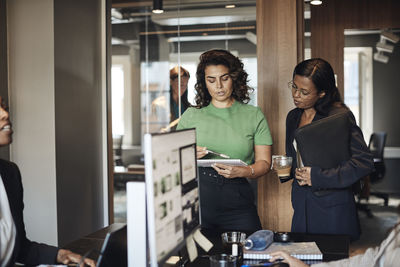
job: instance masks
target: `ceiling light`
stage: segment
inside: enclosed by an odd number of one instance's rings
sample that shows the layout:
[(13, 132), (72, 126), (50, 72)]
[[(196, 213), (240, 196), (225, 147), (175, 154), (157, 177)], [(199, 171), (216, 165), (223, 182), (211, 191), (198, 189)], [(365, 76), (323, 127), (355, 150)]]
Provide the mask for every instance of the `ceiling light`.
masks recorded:
[(175, 42), (179, 42), (208, 41), (223, 41), (228, 40), (247, 39), (246, 35), (242, 34), (237, 35), (231, 34), (232, 35), (227, 34), (229, 35), (213, 35), (193, 36), (182, 36), (178, 38), (179, 37), (171, 37), (166, 40), (170, 43)]
[(164, 12), (163, 7), (163, 1), (161, 0), (153, 0), (153, 7), (152, 12), (156, 14), (160, 14)]
[(123, 19), (123, 17), (122, 13), (117, 10), (114, 8), (112, 8), (111, 11), (111, 17), (116, 19), (121, 20)]
[(310, 1), (310, 4), (313, 5), (321, 5), (322, 3), (322, 1), (320, 0), (314, 0)]
[(256, 7), (250, 6), (248, 7), (237, 7), (229, 10), (229, 16), (227, 16), (227, 9), (223, 7), (224, 8), (215, 8), (208, 10), (206, 14), (202, 9), (181, 10), (179, 20), (177, 17), (175, 12), (165, 12), (162, 14), (152, 14), (152, 21), (157, 24), (167, 26), (175, 26), (179, 24), (182, 25), (216, 24), (222, 24), (243, 21), (251, 21), (256, 20)]
[(377, 52), (375, 53), (374, 54), (374, 60), (382, 63), (386, 63), (384, 64), (388, 63), (389, 57), (382, 54), (384, 53), (380, 52)]
[(257, 45), (257, 38), (256, 34), (255, 34), (252, 32), (248, 31), (247, 33), (246, 31), (246, 39), (255, 45)]
[(226, 8), (233, 8), (237, 7), (233, 4), (229, 4), (224, 7)]

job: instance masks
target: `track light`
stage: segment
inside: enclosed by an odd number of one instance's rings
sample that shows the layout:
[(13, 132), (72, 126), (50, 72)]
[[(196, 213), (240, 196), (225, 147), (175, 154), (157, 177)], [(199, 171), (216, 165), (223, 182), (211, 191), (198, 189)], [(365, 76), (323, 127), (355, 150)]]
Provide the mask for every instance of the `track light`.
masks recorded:
[(399, 42), (400, 38), (399, 36), (391, 32), (387, 31), (383, 31), (381, 34), (381, 39), (391, 41), (389, 42), (395, 43)]
[(386, 63), (389, 61), (389, 57), (385, 55), (384, 56), (384, 52), (389, 53), (393, 53), (394, 45), (388, 44), (387, 45), (387, 41), (394, 43), (395, 43), (399, 42), (400, 38), (400, 37), (393, 33), (386, 30), (385, 30), (381, 32), (380, 37), (380, 41), (376, 43), (376, 47), (377, 51), (374, 55), (374, 60), (375, 60), (379, 62)]
[(153, 7), (152, 12), (156, 14), (160, 14), (164, 12), (163, 7), (163, 0), (153, 0)]
[(387, 43), (385, 41), (381, 41), (376, 43), (376, 48), (378, 52), (380, 51), (384, 52), (391, 53), (393, 52), (394, 46), (389, 44), (385, 44)]
[(314, 0), (310, 1), (310, 4), (313, 5), (321, 5), (322, 3), (322, 1), (320, 0)]
[(389, 59), (389, 57), (382, 54), (384, 53), (379, 51), (375, 53), (374, 54), (374, 60), (382, 63), (386, 63), (384, 64), (388, 63)]

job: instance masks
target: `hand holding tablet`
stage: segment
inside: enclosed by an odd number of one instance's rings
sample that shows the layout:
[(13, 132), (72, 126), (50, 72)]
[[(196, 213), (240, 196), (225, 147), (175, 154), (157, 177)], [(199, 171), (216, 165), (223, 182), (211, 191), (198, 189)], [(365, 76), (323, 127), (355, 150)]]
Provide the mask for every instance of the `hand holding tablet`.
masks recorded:
[(239, 159), (198, 159), (197, 162), (197, 166), (200, 167), (212, 167), (213, 164), (217, 164), (217, 163), (235, 166), (247, 166), (247, 164), (241, 160)]

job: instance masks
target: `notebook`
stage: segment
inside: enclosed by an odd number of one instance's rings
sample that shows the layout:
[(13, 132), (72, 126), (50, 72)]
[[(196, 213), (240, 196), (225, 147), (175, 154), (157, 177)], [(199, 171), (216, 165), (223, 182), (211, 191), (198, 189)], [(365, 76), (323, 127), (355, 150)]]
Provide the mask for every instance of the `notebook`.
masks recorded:
[(108, 233), (104, 241), (97, 263), (97, 267), (110, 267), (123, 266), (127, 266), (127, 227), (126, 225), (121, 228), (115, 231)]
[[(268, 259), (246, 259), (245, 261), (244, 259), (241, 267), (248, 267), (261, 266), (280, 267), (289, 267), (289, 265), (288, 264), (281, 261), (276, 261), (272, 263), (270, 263)], [(308, 265), (317, 264), (322, 262), (322, 260), (300, 260), (304, 263)]]
[(277, 242), (273, 242), (269, 247), (264, 250), (259, 251), (243, 249), (243, 259), (256, 259), (254, 260), (262, 259), (270, 259), (270, 253), (278, 251), (284, 251), (288, 252), (291, 256), (295, 257), (301, 260), (323, 260), (323, 255), (318, 247), (315, 242), (287, 242), (283, 243)]
[(247, 164), (241, 160), (239, 159), (200, 159), (198, 160), (197, 161), (197, 166), (200, 167), (211, 167), (212, 164), (219, 163), (228, 165), (239, 166), (247, 166)]

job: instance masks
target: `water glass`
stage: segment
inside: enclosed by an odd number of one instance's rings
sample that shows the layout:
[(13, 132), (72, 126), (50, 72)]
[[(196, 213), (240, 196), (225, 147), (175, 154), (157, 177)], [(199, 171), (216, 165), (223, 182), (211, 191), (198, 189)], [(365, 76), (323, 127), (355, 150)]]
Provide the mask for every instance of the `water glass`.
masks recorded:
[(237, 257), (225, 254), (217, 254), (209, 257), (210, 263), (210, 267), (236, 267), (237, 265)]
[(226, 232), (221, 235), (223, 247), (225, 253), (234, 256), (241, 256), (242, 254), (242, 248), (246, 239), (246, 234), (242, 232), (238, 232), (232, 231), (234, 232)]

